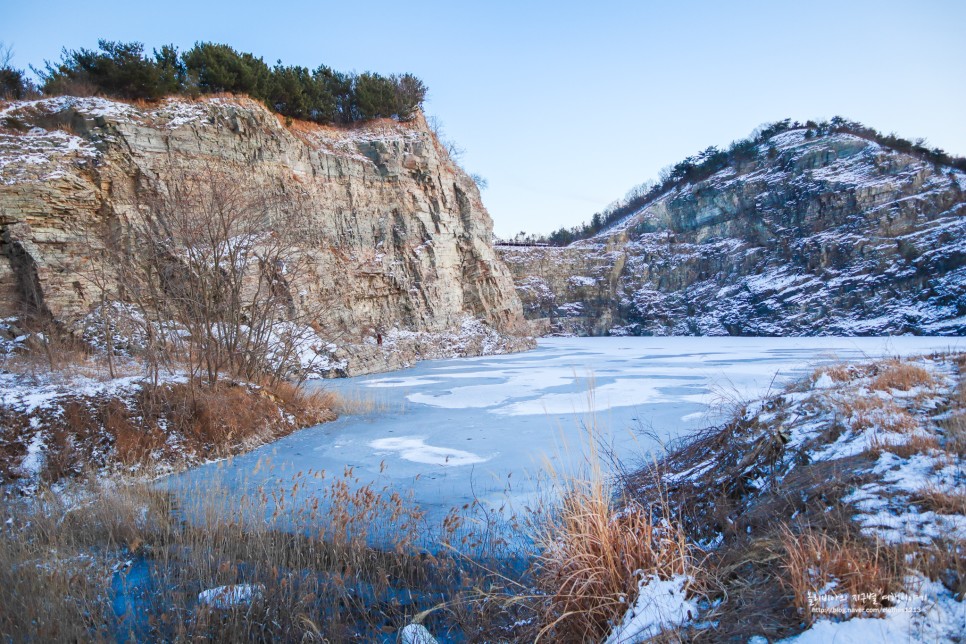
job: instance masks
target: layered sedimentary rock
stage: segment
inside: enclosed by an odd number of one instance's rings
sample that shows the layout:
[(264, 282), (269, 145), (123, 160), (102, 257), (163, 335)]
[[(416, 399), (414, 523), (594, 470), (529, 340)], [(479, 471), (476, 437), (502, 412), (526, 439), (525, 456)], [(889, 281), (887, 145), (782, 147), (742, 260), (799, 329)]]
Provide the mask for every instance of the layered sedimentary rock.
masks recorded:
[(528, 317), (541, 323), (548, 332), (588, 335), (786, 335), (965, 334), (966, 323), (966, 175), (957, 170), (924, 161), (851, 134), (837, 133), (813, 137), (804, 129), (794, 129), (762, 141), (753, 160), (724, 169), (702, 181), (676, 186), (593, 238), (561, 248), (498, 247), (500, 253), (512, 271)]
[(421, 116), (408, 123), (383, 120), (348, 129), (284, 122), (257, 103), (246, 99), (171, 100), (145, 107), (98, 99), (60, 98), (7, 105), (0, 110), (0, 291), (0, 315), (13, 316), (31, 308), (69, 326), (88, 315), (104, 294), (95, 276), (111, 273), (98, 250), (105, 224), (121, 224), (138, 215), (145, 189), (162, 187), (183, 172), (211, 172), (276, 195), (297, 194), (297, 212), (306, 222), (300, 249), (310, 261), (305, 274), (285, 276), (303, 302), (325, 309), (317, 322), (328, 374), (352, 374), (397, 368), (421, 358), (519, 350), (532, 345), (509, 274), (491, 247), (491, 223), (473, 181), (450, 159)]

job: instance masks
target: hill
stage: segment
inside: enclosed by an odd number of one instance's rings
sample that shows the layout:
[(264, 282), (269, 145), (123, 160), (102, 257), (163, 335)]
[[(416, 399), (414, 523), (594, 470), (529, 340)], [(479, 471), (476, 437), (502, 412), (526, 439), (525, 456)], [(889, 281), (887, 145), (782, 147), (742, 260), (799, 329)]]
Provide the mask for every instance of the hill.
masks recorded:
[(764, 132), (734, 153), (721, 153), (677, 165), (657, 187), (639, 196), (634, 208), (624, 208), (595, 234), (562, 247), (500, 247), (499, 252), (512, 271), (528, 317), (539, 321), (547, 332), (605, 335), (792, 335), (961, 334), (966, 332), (966, 247), (963, 240), (966, 176), (954, 158), (852, 124), (850, 128), (783, 127)]

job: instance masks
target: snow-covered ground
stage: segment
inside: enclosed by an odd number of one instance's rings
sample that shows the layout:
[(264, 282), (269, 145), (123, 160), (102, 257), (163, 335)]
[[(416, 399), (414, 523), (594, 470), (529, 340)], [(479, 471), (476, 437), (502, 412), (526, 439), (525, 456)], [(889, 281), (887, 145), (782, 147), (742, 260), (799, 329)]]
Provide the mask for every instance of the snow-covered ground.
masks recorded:
[[(714, 561), (736, 560), (785, 530), (797, 537), (785, 543), (786, 555), (727, 579), (718, 577), (724, 591), (714, 590), (687, 622), (687, 628), (724, 640), (734, 639), (734, 614), (757, 611), (767, 601), (739, 599), (738, 588), (749, 579), (779, 578), (784, 592), (792, 585), (792, 559), (803, 557), (808, 572), (793, 601), (806, 631), (783, 642), (885, 642), (906, 641), (959, 642), (966, 631), (966, 615), (956, 570), (966, 538), (966, 473), (962, 464), (963, 362), (959, 356), (937, 355), (898, 361), (885, 360), (824, 367), (776, 394), (747, 404), (730, 424), (676, 447), (658, 467), (665, 493), (706, 555), (703, 571), (716, 571)], [(679, 617), (685, 597), (661, 596), (663, 603), (652, 604), (642, 582), (642, 598), (628, 612), (623, 622), (660, 620), (672, 627), (685, 621)], [(897, 572), (851, 572), (856, 561), (888, 552), (905, 563)], [(807, 544), (816, 532), (835, 540), (832, 551), (797, 550), (798, 541)], [(852, 528), (830, 529), (823, 517), (836, 510)], [(750, 617), (742, 629), (773, 628), (776, 620)], [(645, 475), (630, 486), (646, 496), (656, 489)], [(851, 529), (863, 534), (862, 547), (839, 538)], [(855, 557), (847, 567), (836, 563), (837, 551)], [(747, 640), (759, 644), (775, 640), (776, 631)], [(726, 507), (727, 525), (712, 512)], [(811, 617), (800, 603), (807, 596)], [(630, 635), (626, 642), (644, 641)]]
[[(782, 384), (806, 374), (820, 363), (900, 355), (912, 355), (966, 347), (960, 338), (662, 338), (634, 337), (630, 338), (561, 338), (541, 340), (538, 350), (520, 354), (425, 362), (404, 371), (326, 382), (323, 386), (372, 403), (373, 413), (344, 416), (337, 421), (306, 429), (225, 463), (197, 468), (168, 480), (171, 487), (189, 491), (218, 483), (242, 493), (256, 489), (290, 490), (295, 473), (320, 470), (339, 475), (349, 466), (359, 485), (373, 483), (412, 495), (434, 521), (452, 508), (476, 500), (517, 513), (542, 492), (541, 476), (547, 465), (565, 473), (586, 463), (588, 440), (584, 425), (597, 424), (600, 439), (630, 465), (638, 463), (663, 442), (721, 420), (737, 403), (777, 391)], [(327, 482), (320, 480), (316, 490), (308, 480), (299, 489), (299, 495), (315, 496)]]

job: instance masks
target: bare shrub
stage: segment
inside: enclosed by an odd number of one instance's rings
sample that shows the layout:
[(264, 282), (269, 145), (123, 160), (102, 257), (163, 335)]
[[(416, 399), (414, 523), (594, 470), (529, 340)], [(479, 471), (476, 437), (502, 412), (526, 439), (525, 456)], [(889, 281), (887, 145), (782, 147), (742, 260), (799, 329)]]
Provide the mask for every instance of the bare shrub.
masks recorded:
[(226, 374), (254, 381), (266, 378), (276, 382), (286, 378), (301, 379), (313, 365), (303, 363), (316, 336), (312, 324), (325, 319), (324, 310), (293, 288), (293, 277), (310, 271), (310, 255), (299, 247), (307, 220), (301, 197), (292, 191), (283, 192), (208, 169), (192, 172), (170, 163), (161, 181), (140, 185), (138, 214), (103, 233), (105, 259), (114, 267), (115, 280), (99, 279), (103, 291), (111, 291), (101, 302), (117, 299), (135, 304), (145, 344), (143, 352), (153, 372), (179, 361), (187, 364), (192, 375), (213, 384)]

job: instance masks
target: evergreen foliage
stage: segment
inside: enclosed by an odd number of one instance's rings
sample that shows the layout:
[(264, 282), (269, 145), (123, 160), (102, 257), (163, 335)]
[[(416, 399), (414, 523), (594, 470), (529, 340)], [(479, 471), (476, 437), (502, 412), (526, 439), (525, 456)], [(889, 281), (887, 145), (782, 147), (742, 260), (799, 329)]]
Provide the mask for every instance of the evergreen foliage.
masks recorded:
[(0, 99), (5, 100), (20, 100), (26, 98), (34, 92), (31, 82), (25, 76), (23, 71), (11, 67), (5, 66), (0, 68)]
[(34, 97), (38, 93), (34, 84), (26, 75), (23, 70), (15, 68), (11, 65), (13, 58), (13, 48), (0, 41), (0, 100), (20, 100)]
[[(307, 67), (285, 66), (280, 61), (271, 68), (262, 59), (223, 44), (200, 42), (182, 54), (171, 44), (146, 56), (142, 43), (125, 43), (100, 40), (97, 49), (63, 50), (60, 63), (47, 62), (44, 70), (36, 70), (42, 80), (42, 89), (47, 95), (72, 94), (98, 95), (133, 100), (156, 100), (166, 95), (244, 94), (263, 102), (271, 109), (288, 117), (324, 123), (343, 123), (389, 117), (404, 120), (411, 118), (425, 99), (427, 89), (421, 80), (411, 74), (384, 76), (369, 71), (358, 75), (339, 72), (323, 65), (312, 71)], [(0, 69), (0, 91), (15, 98), (22, 97), (6, 86), (17, 87), (16, 70)]]

